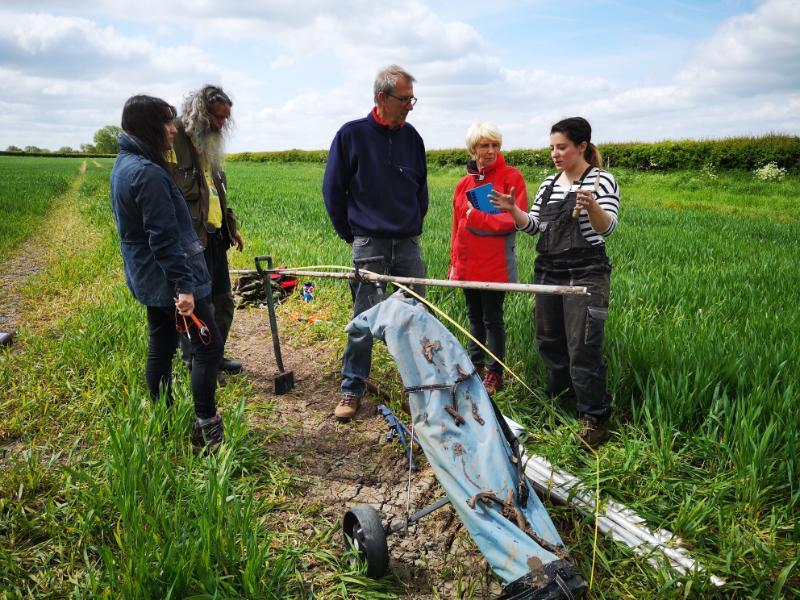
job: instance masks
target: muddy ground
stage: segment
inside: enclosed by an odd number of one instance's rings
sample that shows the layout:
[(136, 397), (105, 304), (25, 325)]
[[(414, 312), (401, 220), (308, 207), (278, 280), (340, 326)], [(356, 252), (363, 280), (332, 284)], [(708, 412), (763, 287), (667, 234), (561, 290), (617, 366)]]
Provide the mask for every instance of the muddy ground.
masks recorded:
[[(285, 368), (294, 372), (296, 387), (292, 393), (275, 397), (273, 379), (277, 370), (266, 311), (262, 309), (237, 310), (226, 353), (241, 360), (256, 393), (251, 402), (275, 401), (267, 418), (251, 417), (250, 428), (270, 434), (267, 452), (288, 465), (291, 472), (306, 483), (293, 499), (298, 511), (286, 515), (286, 523), (311, 535), (314, 525), (303, 520), (303, 513), (316, 514), (338, 523), (348, 508), (358, 504), (368, 504), (381, 512), (385, 521), (400, 521), (406, 513), (408, 481), (408, 464), (399, 441), (386, 441), (387, 424), (375, 409), (381, 398), (367, 395), (354, 421), (347, 424), (337, 423), (332, 413), (338, 398), (338, 379), (330, 368), (330, 351), (325, 344), (291, 345), (283, 335), (281, 347)], [(446, 505), (403, 532), (389, 536), (390, 569), (401, 583), (396, 591), (405, 598), (460, 598), (466, 589), (473, 598), (495, 597), (502, 590), (490, 575), (487, 565), (451, 507)], [(418, 466), (411, 478), (410, 509), (412, 513), (444, 495), (421, 453), (415, 453)], [(278, 328), (314, 326), (287, 319)], [(409, 422), (409, 417), (401, 412), (397, 415)]]

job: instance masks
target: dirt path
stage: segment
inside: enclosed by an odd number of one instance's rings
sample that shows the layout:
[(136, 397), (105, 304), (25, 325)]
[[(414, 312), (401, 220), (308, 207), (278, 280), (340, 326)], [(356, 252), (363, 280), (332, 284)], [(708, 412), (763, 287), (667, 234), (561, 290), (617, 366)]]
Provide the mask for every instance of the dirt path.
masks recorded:
[[(368, 396), (354, 421), (348, 424), (338, 424), (332, 416), (338, 393), (338, 382), (325, 368), (325, 346), (294, 347), (282, 342), (283, 361), (287, 369), (294, 372), (297, 387), (290, 395), (273, 396), (273, 375), (277, 371), (266, 312), (260, 308), (237, 311), (227, 352), (242, 361), (259, 399), (276, 402), (267, 419), (251, 416), (251, 428), (276, 435), (268, 445), (268, 452), (289, 466), (291, 471), (308, 484), (296, 498), (297, 511), (285, 516), (290, 527), (313, 535), (313, 525), (302, 518), (303, 513), (318, 514), (338, 523), (349, 506), (364, 503), (379, 509), (385, 520), (400, 521), (406, 510), (408, 466), (399, 441), (386, 442), (386, 423), (376, 412), (377, 399)], [(451, 507), (447, 506), (422, 519), (405, 534), (401, 532), (389, 537), (390, 568), (401, 583), (398, 593), (407, 598), (495, 597), (501, 588), (488, 574), (486, 564)], [(420, 454), (416, 460), (420, 465), (412, 477), (410, 505), (412, 513), (438, 499), (443, 493), (426, 461)], [(279, 324), (279, 328), (310, 326), (289, 320)]]
[[(85, 160), (80, 166), (80, 173), (65, 192), (54, 201), (54, 208), (45, 218), (38, 231), (49, 232), (46, 236), (30, 236), (7, 258), (0, 263), (0, 331), (13, 332), (20, 328), (19, 315), (24, 311), (20, 310), (22, 299), (21, 290), (29, 278), (43, 271), (48, 265), (50, 248), (68, 241), (70, 234), (70, 228), (64, 225), (75, 220), (75, 210), (68, 200), (75, 196), (84, 179), (87, 164)], [(32, 243), (36, 239), (45, 239), (45, 243)]]

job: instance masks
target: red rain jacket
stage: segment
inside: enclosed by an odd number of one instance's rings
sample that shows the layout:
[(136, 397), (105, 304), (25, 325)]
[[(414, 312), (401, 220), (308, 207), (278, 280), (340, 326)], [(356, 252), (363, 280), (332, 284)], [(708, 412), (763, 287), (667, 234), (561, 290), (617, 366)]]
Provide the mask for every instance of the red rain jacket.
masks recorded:
[(495, 215), (484, 213), (472, 207), (466, 196), (467, 190), (491, 182), (496, 190), (508, 194), (514, 187), (517, 207), (527, 212), (528, 206), (526, 186), (521, 173), (516, 169), (506, 165), (503, 155), (499, 153), (496, 161), (478, 174), (468, 174), (460, 180), (456, 187), (453, 198), (453, 220), (448, 278), (454, 280), (497, 282), (516, 282), (518, 278), (515, 250), (515, 223), (508, 212)]

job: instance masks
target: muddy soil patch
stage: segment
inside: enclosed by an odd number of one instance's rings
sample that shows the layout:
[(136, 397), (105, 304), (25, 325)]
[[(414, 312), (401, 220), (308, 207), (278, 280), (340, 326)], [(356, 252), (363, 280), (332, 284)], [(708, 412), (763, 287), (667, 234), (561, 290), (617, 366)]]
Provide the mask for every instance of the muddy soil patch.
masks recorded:
[[(266, 311), (262, 309), (237, 310), (226, 354), (241, 360), (257, 394), (254, 400), (272, 403), (272, 408), (263, 415), (258, 411), (250, 411), (250, 429), (265, 434), (268, 455), (280, 461), (306, 483), (293, 502), (296, 509), (283, 521), (300, 534), (312, 535), (314, 526), (302, 515), (313, 514), (338, 523), (347, 509), (356, 504), (369, 504), (381, 512), (385, 521), (401, 521), (406, 513), (408, 477), (408, 464), (399, 441), (387, 442), (385, 421), (375, 411), (380, 399), (367, 396), (353, 422), (344, 425), (335, 421), (333, 411), (338, 398), (338, 378), (330, 371), (330, 350), (323, 343), (302, 346), (281, 342), (285, 368), (294, 372), (296, 387), (292, 393), (276, 397), (273, 393), (273, 377), (277, 371)], [(501, 589), (488, 572), (486, 564), (451, 507), (446, 506), (421, 520), (419, 524), (389, 537), (390, 569), (400, 583), (397, 590), (402, 597), (412, 598), (495, 597)], [(418, 465), (411, 479), (410, 509), (412, 513), (441, 497), (443, 492), (421, 453), (415, 459)], [(279, 328), (307, 327), (306, 322), (280, 321)], [(339, 536), (335, 541), (342, 549)]]

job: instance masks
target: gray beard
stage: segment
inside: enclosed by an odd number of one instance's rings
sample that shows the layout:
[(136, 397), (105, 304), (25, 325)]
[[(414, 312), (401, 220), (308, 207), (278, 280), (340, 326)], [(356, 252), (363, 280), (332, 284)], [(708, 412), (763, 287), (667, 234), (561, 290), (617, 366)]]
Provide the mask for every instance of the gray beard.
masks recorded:
[(193, 144), (198, 153), (208, 164), (211, 169), (215, 171), (220, 171), (224, 164), (224, 152), (225, 140), (222, 131), (207, 131), (198, 135), (193, 133), (190, 136)]

